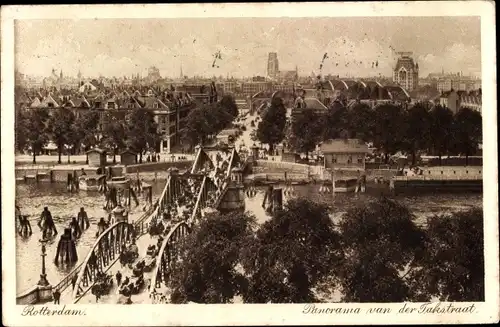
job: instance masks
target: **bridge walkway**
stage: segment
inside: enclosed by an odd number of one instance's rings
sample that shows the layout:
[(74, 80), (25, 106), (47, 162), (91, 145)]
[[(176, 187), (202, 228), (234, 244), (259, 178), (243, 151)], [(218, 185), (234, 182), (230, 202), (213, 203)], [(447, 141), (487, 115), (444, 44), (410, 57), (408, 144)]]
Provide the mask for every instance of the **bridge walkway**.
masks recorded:
[[(108, 274), (112, 274), (114, 279), (113, 287), (108, 295), (102, 296), (97, 303), (106, 304), (117, 304), (121, 296), (118, 292), (118, 287), (116, 283), (115, 275), (119, 270), (122, 275), (122, 280), (127, 276), (132, 277), (132, 271), (126, 266), (122, 266), (117, 260), (107, 271)], [(139, 256), (138, 260), (146, 256), (147, 247), (153, 244), (157, 244), (157, 237), (151, 237), (148, 233), (140, 237), (135, 241), (139, 249)], [(148, 303), (149, 295), (147, 287), (151, 279), (152, 272), (144, 273), (145, 285), (139, 294), (133, 295), (131, 296), (131, 300), (135, 303)], [(89, 290), (86, 294), (77, 301), (78, 304), (95, 304), (97, 299), (93, 296)], [(61, 303), (73, 303), (73, 299), (71, 297), (71, 292), (69, 292), (65, 302), (61, 297)]]

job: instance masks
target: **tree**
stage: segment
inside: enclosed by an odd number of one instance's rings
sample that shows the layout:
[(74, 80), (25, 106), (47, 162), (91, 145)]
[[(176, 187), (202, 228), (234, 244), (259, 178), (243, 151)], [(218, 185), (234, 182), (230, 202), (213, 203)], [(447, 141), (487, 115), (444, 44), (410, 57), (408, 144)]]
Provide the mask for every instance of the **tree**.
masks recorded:
[(404, 140), (405, 149), (412, 155), (412, 165), (415, 165), (417, 151), (427, 149), (431, 141), (431, 116), (427, 107), (420, 103), (418, 103), (408, 110), (407, 114), (405, 115), (406, 121)]
[(36, 108), (34, 109), (30, 109), (27, 113), (24, 120), (21, 120), (22, 124), (21, 130), (25, 133), (26, 141), (30, 145), (33, 157), (33, 164), (36, 164), (36, 155), (40, 153), (49, 140), (49, 138), (47, 126), (47, 122), (49, 118), (48, 110), (41, 108)]
[(368, 105), (362, 103), (358, 103), (353, 106), (349, 113), (348, 118), (348, 128), (350, 132), (351, 137), (360, 139), (365, 142), (369, 142), (373, 141), (374, 136), (374, 132), (376, 121), (376, 115), (375, 111), (371, 109)]
[(323, 132), (322, 139), (325, 140), (340, 138), (349, 130), (349, 113), (348, 109), (339, 102), (335, 101), (330, 107), (326, 114), (324, 118), (323, 123), (321, 128)]
[(430, 148), (433, 152), (438, 154), (439, 158), (440, 166), (442, 163), (442, 155), (448, 152), (452, 146), (453, 126), (453, 114), (451, 110), (447, 108), (440, 105), (436, 105), (431, 112), (431, 126), (430, 131), (431, 139)]
[[(85, 112), (82, 117), (78, 120), (77, 127), (80, 132), (81, 137), (80, 144), (84, 144), (84, 150), (87, 151), (98, 144), (98, 133), (97, 128), (99, 124), (100, 117), (99, 116), (99, 112), (95, 110), (90, 110)], [(88, 163), (88, 155), (85, 162)]]
[(208, 113), (201, 108), (196, 108), (191, 110), (187, 116), (185, 125), (181, 132), (183, 140), (187, 141), (191, 147), (196, 144), (203, 144), (207, 141), (207, 136), (211, 134), (213, 130), (206, 118)]
[(313, 111), (311, 110), (304, 110), (302, 114), (294, 119), (291, 126), (292, 134), (288, 142), (297, 152), (306, 153), (306, 157), (308, 157), (309, 152), (313, 151), (321, 139), (322, 130), (321, 121), (322, 117)]
[(219, 103), (220, 107), (222, 108), (229, 114), (234, 118), (234, 117), (238, 116), (238, 108), (234, 98), (232, 95), (224, 95)]
[(200, 303), (229, 303), (233, 301), (234, 296), (242, 294), (247, 287), (247, 279), (239, 267), (240, 253), (247, 243), (253, 240), (253, 229), (255, 225), (255, 218), (243, 212), (223, 215), (217, 214), (206, 217), (187, 237), (180, 250), (182, 262), (170, 278), (170, 286), (173, 291), (171, 297), (172, 303), (185, 303), (190, 301)]
[(391, 200), (383, 198), (382, 199), (351, 209), (343, 216), (339, 226), (342, 237), (342, 246), (346, 254), (344, 261), (340, 266), (340, 277), (344, 301), (351, 302), (403, 302), (413, 298), (413, 293), (405, 277), (401, 275), (400, 271), (410, 271), (422, 257), (423, 249), (425, 242), (425, 233), (413, 223), (415, 218), (407, 208)]
[(290, 200), (284, 209), (276, 213), (271, 219), (260, 226), (255, 239), (250, 245), (244, 248), (243, 267), (249, 278), (249, 285), (248, 290), (244, 295), (244, 301), (251, 303), (301, 303), (314, 301), (313, 288), (321, 281), (328, 277), (338, 262), (341, 255), (338, 235), (335, 231), (326, 206), (304, 199)]
[(271, 152), (273, 151), (274, 145), (282, 141), (284, 137), (285, 133), (286, 115), (286, 109), (281, 98), (274, 97), (270, 106), (265, 112), (263, 116), (262, 120), (259, 124), (257, 130), (257, 137), (259, 141), (263, 143), (268, 144)]
[(422, 287), (422, 292), (438, 297), (440, 301), (465, 301), (469, 302), (484, 301), (485, 297), (484, 270), (484, 255), (483, 210), (479, 208), (472, 208), (467, 211), (444, 215), (437, 215), (427, 219), (427, 231), (428, 239), (425, 254), (422, 258), (422, 268), (414, 276), (416, 283)]
[(102, 145), (112, 150), (113, 154), (113, 163), (116, 163), (116, 156), (119, 150), (124, 149), (126, 144), (125, 145), (126, 137), (126, 132), (124, 124), (108, 113), (107, 122), (104, 126), (102, 140), (101, 138)]
[(231, 113), (229, 113), (227, 108), (223, 107), (222, 103), (219, 102), (210, 106), (203, 107), (203, 112), (205, 116), (206, 121), (208, 122), (209, 128), (211, 132), (210, 134), (215, 135), (225, 128), (227, 128), (233, 120), (234, 118)]
[(74, 136), (73, 129), (73, 125), (75, 120), (75, 116), (72, 111), (65, 108), (57, 108), (53, 113), (49, 119), (48, 123), (48, 127), (52, 138), (54, 142), (57, 146), (58, 156), (58, 164), (61, 164), (61, 156), (65, 145), (70, 145), (74, 143), (73, 140)]
[(25, 150), (25, 149), (28, 144), (27, 132), (26, 127), (28, 117), (27, 113), (21, 110), (17, 110), (19, 111), (16, 111), (15, 130), (15, 141), (16, 149), (17, 151), (21, 151)]
[(385, 163), (388, 164), (389, 155), (394, 154), (403, 147), (404, 123), (404, 116), (403, 109), (397, 106), (389, 104), (384, 104), (375, 108), (374, 144), (375, 147), (382, 149), (385, 155)]
[(139, 153), (139, 163), (142, 163), (142, 156), (146, 150), (155, 149), (160, 137), (157, 128), (157, 124), (154, 119), (154, 115), (152, 111), (142, 108), (134, 108), (128, 115), (126, 129), (128, 137), (128, 146), (130, 147)]
[(453, 134), (453, 147), (456, 153), (464, 154), (466, 158), (466, 165), (468, 165), (468, 157), (476, 152), (482, 136), (482, 118), (479, 112), (466, 108), (462, 108), (455, 116), (454, 118), (452, 136)]

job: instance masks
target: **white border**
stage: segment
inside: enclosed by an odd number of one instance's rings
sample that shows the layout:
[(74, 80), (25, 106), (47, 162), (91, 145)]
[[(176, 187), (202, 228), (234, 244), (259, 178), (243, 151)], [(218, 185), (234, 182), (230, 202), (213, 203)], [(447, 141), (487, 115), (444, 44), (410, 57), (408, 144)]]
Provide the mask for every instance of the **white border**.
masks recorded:
[[(60, 6), (10, 6), (1, 8), (1, 48), (2, 86), (1, 91), (2, 109), (1, 113), (2, 135), (1, 145), (2, 165), (2, 233), (2, 294), (3, 324), (11, 326), (17, 325), (30, 326), (71, 326), (90, 325), (94, 326), (167, 325), (203, 325), (268, 324), (272, 325), (335, 324), (408, 324), (498, 322), (499, 317), (498, 212), (496, 108), (496, 60), (494, 3), (485, 1), (442, 1), (436, 2), (309, 3), (237, 4), (137, 5), (82, 5)], [(475, 303), (476, 312), (468, 315), (407, 314), (371, 315), (364, 314), (352, 315), (320, 315), (302, 314), (303, 305), (278, 304), (274, 305), (198, 305), (162, 306), (144, 305), (122, 306), (107, 305), (71, 306), (71, 308), (86, 310), (87, 315), (83, 317), (53, 316), (21, 316), (23, 306), (15, 306), (15, 258), (14, 223), (10, 217), (14, 217), (14, 161), (12, 155), (14, 151), (14, 112), (13, 108), (14, 62), (14, 38), (13, 19), (48, 19), (125, 18), (236, 17), (311, 17), (340, 16), (344, 17), (389, 16), (481, 16), (481, 41), (483, 96), (483, 138), (484, 168), (485, 255), (486, 303)], [(380, 307), (380, 304), (333, 304), (320, 307)], [(393, 312), (400, 308), (401, 304), (383, 305), (393, 308)]]

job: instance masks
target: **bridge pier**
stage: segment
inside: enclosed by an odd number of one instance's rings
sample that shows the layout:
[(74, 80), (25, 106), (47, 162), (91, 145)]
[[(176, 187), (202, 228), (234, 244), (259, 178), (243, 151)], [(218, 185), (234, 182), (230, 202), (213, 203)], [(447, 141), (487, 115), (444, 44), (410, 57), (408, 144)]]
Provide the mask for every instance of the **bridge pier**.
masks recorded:
[(60, 238), (57, 249), (55, 259), (55, 265), (59, 264), (59, 259), (61, 263), (75, 263), (78, 261), (78, 257), (76, 249), (76, 245), (71, 235), (71, 228), (64, 228), (64, 234)]

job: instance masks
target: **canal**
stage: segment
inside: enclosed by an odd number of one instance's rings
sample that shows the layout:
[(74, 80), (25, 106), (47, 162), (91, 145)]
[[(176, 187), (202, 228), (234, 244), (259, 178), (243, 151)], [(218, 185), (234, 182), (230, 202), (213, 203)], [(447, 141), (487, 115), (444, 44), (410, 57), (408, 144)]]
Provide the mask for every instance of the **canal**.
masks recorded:
[[(96, 240), (97, 222), (102, 217), (106, 217), (107, 213), (103, 208), (105, 201), (104, 196), (98, 193), (81, 191), (73, 194), (66, 191), (66, 185), (61, 183), (54, 184), (16, 184), (16, 199), (23, 215), (28, 215), (33, 229), (33, 235), (26, 240), (16, 235), (16, 254), (17, 276), (16, 290), (18, 294), (36, 284), (41, 270), (40, 245), (38, 241), (41, 237), (41, 233), (36, 224), (44, 206), (48, 206), (54, 218), (59, 234), (52, 242), (47, 245), (47, 278), (53, 285), (66, 275), (74, 266), (57, 266), (53, 263), (60, 234), (78, 212), (80, 207), (84, 207), (91, 222), (91, 226), (77, 242), (77, 247), (79, 262), (83, 261), (90, 248)], [(417, 223), (423, 224), (429, 215), (467, 209), (473, 206), (482, 206), (482, 194), (466, 194), (462, 194), (418, 195), (401, 195), (394, 198), (410, 208), (417, 217)], [(346, 211), (350, 208), (360, 205), (385, 193), (385, 188), (378, 185), (369, 185), (365, 194), (320, 194), (318, 185), (295, 186), (295, 196), (302, 196), (328, 204), (332, 210), (332, 217), (335, 221)], [(256, 195), (245, 199), (246, 210), (253, 213), (260, 224), (269, 218), (261, 205), (264, 197), (265, 187), (257, 189)], [(165, 184), (165, 180), (153, 183), (153, 202), (157, 199), (161, 193)], [(133, 205), (129, 216), (133, 219), (139, 217), (143, 212), (142, 203), (137, 207)], [(292, 197), (285, 195), (285, 202)]]

